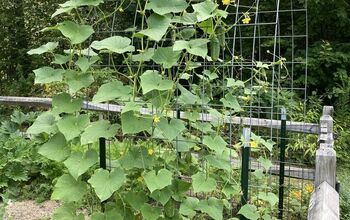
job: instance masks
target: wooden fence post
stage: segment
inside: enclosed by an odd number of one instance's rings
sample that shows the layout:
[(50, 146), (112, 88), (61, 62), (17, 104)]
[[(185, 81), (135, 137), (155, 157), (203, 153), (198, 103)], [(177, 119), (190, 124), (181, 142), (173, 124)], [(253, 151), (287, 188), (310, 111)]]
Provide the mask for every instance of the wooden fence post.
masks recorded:
[(320, 120), (319, 147), (316, 152), (316, 158), (315, 181), (315, 188), (325, 181), (331, 186), (335, 189), (336, 179), (336, 153), (334, 149), (333, 128), (333, 120), (332, 115), (333, 111), (333, 107), (329, 106), (325, 106), (323, 110), (322, 116)]
[(316, 152), (316, 158), (315, 181), (314, 183), (315, 189), (310, 199), (309, 205), (308, 216), (308, 220), (340, 220), (339, 205), (339, 195), (335, 189), (336, 185), (336, 153), (334, 149), (333, 128), (333, 120), (332, 115), (333, 111), (333, 107), (329, 106), (325, 106), (323, 109), (323, 113), (320, 122), (320, 132), (318, 141), (319, 143), (319, 147)]

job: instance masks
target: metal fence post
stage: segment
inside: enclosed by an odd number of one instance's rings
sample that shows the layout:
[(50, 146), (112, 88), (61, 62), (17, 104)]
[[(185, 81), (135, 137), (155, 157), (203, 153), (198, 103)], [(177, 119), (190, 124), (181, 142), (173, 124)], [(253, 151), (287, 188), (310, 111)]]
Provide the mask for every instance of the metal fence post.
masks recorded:
[[(106, 163), (106, 139), (102, 137), (100, 138), (99, 139), (99, 150), (100, 164), (100, 168), (106, 169), (107, 168)], [(101, 121), (103, 118), (103, 117), (102, 113), (100, 113), (99, 118)]]
[(278, 214), (278, 219), (282, 219), (283, 215), (283, 209), (284, 187), (285, 167), (285, 158), (286, 138), (286, 127), (287, 113), (285, 108), (281, 108), (281, 123), (280, 142), (280, 157), (279, 176), (279, 195)]
[[(241, 191), (242, 189), (241, 205), (244, 206), (248, 201), (248, 194), (249, 174), (249, 168), (250, 148), (250, 140), (251, 132), (250, 128), (243, 128), (243, 134), (244, 142), (242, 148), (242, 160), (241, 179)], [(241, 217), (240, 219), (242, 220), (247, 219), (242, 216)]]

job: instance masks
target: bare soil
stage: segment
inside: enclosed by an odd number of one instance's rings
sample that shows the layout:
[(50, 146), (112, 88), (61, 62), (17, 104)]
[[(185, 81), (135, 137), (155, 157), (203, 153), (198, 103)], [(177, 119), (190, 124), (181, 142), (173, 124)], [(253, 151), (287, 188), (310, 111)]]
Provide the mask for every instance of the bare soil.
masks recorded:
[(30, 200), (27, 201), (13, 202), (7, 205), (4, 220), (36, 220), (51, 219), (53, 214), (55, 211), (60, 205), (58, 202), (54, 201), (46, 201), (42, 203), (38, 203), (34, 201)]

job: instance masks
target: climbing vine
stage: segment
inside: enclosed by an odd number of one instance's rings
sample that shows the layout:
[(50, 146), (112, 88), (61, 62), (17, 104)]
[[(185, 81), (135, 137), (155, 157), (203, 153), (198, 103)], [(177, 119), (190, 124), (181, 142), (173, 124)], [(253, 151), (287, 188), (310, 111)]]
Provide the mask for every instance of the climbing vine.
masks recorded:
[[(230, 9), (235, 7), (235, 1), (220, 1), (208, 0), (196, 2), (181, 0), (153, 0), (119, 1), (110, 14), (102, 11), (103, 0), (70, 0), (60, 5), (52, 17), (62, 16), (65, 20), (43, 30), (62, 33), (63, 42), (50, 42), (27, 53), (35, 56), (44, 54), (52, 58), (52, 65), (34, 70), (36, 84), (62, 83), (64, 92), (52, 96), (52, 110), (40, 115), (27, 132), (44, 140), (38, 152), (50, 159), (63, 163), (69, 171), (57, 179), (51, 199), (63, 201), (64, 205), (55, 213), (54, 219), (84, 219), (83, 215), (76, 212), (83, 203), (91, 204), (91, 219), (205, 219), (210, 218), (219, 220), (241, 215), (249, 219), (275, 219), (277, 196), (267, 189), (239, 208), (241, 193), (238, 168), (231, 164), (231, 157), (238, 157), (242, 144), (249, 144), (263, 167), (253, 172), (255, 178), (267, 183), (267, 172), (273, 164), (267, 158), (274, 145), (273, 140), (265, 140), (253, 134), (250, 140), (242, 140), (239, 130), (233, 137), (227, 137), (227, 119), (238, 114), (245, 114), (243, 106), (255, 101), (254, 94), (266, 92), (268, 86), (266, 72), (274, 65), (283, 66), (283, 58), (275, 63), (257, 62), (255, 67), (248, 69), (254, 73), (238, 81), (226, 66), (236, 61), (242, 61), (244, 57), (238, 56), (228, 60), (220, 56), (229, 50), (225, 36), (236, 24), (227, 24)], [(136, 27), (127, 29), (123, 34), (104, 38), (98, 35), (96, 28), (102, 25), (116, 13), (123, 13), (132, 7), (136, 9), (139, 21)], [(82, 110), (83, 103), (89, 97), (93, 103), (116, 103), (123, 106), (118, 120), (98, 120), (89, 113)], [(123, 141), (115, 146), (117, 153), (113, 154), (109, 169), (98, 168), (98, 154), (96, 148), (99, 138), (119, 140), (122, 135)], [(239, 19), (239, 23), (250, 24), (249, 8)], [(112, 60), (112, 69), (104, 69), (99, 66), (107, 59)], [(108, 81), (100, 82), (99, 77), (109, 73)], [(208, 112), (212, 117), (211, 121), (203, 121), (203, 117)], [(173, 110), (184, 111), (183, 117), (175, 115)], [(100, 18), (89, 19), (96, 10)], [(225, 85), (218, 89), (216, 85), (223, 80)], [(96, 199), (103, 207), (93, 205)], [(249, 86), (251, 81), (257, 84), (253, 87)], [(63, 46), (70, 46), (62, 52)], [(206, 64), (215, 63), (211, 68)]]

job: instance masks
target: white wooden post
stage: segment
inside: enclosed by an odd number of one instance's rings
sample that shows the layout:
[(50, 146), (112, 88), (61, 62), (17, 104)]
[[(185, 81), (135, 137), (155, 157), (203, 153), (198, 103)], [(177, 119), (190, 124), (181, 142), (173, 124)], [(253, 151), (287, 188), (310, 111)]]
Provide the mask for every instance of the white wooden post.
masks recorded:
[(339, 197), (338, 193), (335, 189), (336, 181), (336, 153), (334, 149), (333, 128), (333, 120), (332, 115), (333, 111), (333, 107), (329, 106), (325, 106), (323, 110), (322, 116), (320, 120), (320, 132), (318, 141), (319, 143), (319, 147), (316, 152), (316, 158), (315, 181), (314, 183), (315, 189), (310, 199), (308, 214), (308, 220), (340, 220), (339, 205)]

